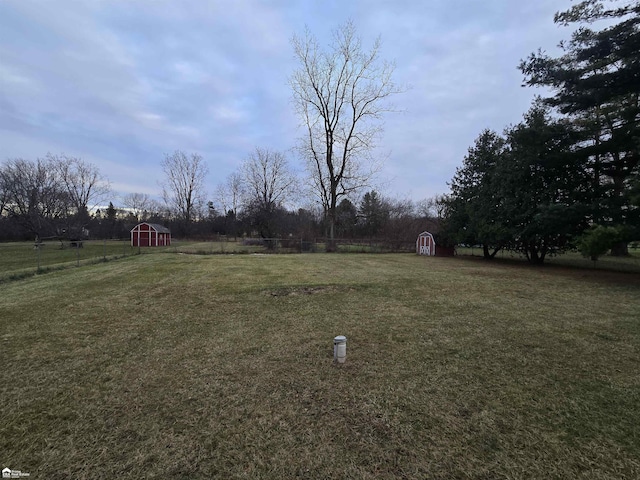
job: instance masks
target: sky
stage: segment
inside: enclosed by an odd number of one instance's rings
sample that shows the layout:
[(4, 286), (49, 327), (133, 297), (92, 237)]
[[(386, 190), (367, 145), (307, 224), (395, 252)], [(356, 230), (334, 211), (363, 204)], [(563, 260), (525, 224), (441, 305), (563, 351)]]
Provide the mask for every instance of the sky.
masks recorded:
[(517, 67), (520, 61), (539, 49), (558, 55), (558, 42), (569, 37), (573, 29), (553, 24), (553, 13), (571, 8), (571, 0), (193, 0), (0, 0), (0, 161), (12, 158), (35, 160), (48, 154), (75, 156), (95, 165), (111, 184), (114, 205), (127, 193), (143, 193), (159, 199), (164, 175), (160, 165), (165, 155), (177, 150), (202, 155), (210, 170), (206, 180), (207, 197), (215, 201), (215, 190), (258, 147), (285, 153), (292, 168), (303, 172), (303, 162), (293, 149), (304, 132), (294, 109), (288, 80), (297, 66), (290, 39), (309, 29), (323, 47), (330, 46), (333, 31), (351, 19), (366, 48), (379, 36), (382, 42), (379, 58), (396, 63), (393, 80), (405, 90), (392, 98), (396, 111), (385, 114), (374, 157), (384, 163), (373, 187), (389, 198), (420, 200), (448, 192), (448, 184), (476, 137), (486, 128), (498, 131), (521, 120), (535, 96), (546, 92), (522, 86), (523, 76)]

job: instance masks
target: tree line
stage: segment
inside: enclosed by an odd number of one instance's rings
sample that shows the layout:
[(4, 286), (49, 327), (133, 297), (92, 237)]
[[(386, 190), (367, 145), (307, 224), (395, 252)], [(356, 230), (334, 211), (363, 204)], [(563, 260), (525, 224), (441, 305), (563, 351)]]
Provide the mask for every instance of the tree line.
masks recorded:
[(109, 182), (102, 176), (97, 167), (76, 157), (48, 155), (44, 158), (32, 161), (19, 158), (6, 160), (0, 167), (0, 217), (3, 239), (14, 239), (25, 237), (38, 239), (49, 236), (65, 236), (71, 238), (81, 238), (92, 215), (91, 209), (94, 203), (105, 196), (110, 190)]
[[(142, 221), (166, 225), (178, 237), (208, 239), (220, 236), (233, 237), (292, 238), (310, 241), (325, 237), (328, 228), (326, 215), (317, 207), (295, 208), (301, 193), (300, 180), (291, 169), (284, 154), (257, 147), (215, 191), (214, 200), (208, 200), (203, 187), (204, 176), (208, 170), (201, 156), (180, 151), (165, 155), (161, 163), (165, 176), (160, 186), (162, 202), (144, 193), (130, 193), (117, 200), (110, 200), (113, 194), (108, 180), (96, 166), (76, 157), (50, 154), (37, 160), (11, 159), (0, 164), (0, 241), (61, 239), (72, 240), (87, 238), (127, 238), (132, 227)], [(371, 189), (358, 199), (352, 200), (345, 198), (337, 205), (334, 232), (336, 238), (374, 240), (387, 243), (390, 248), (405, 247), (415, 241), (416, 232), (437, 224), (436, 200), (411, 201), (388, 198)]]
[[(618, 6), (609, 8), (600, 0), (586, 0), (555, 16), (555, 23), (580, 25), (568, 41), (561, 43), (562, 56), (551, 57), (541, 51), (532, 54), (519, 64), (527, 85), (548, 87), (553, 94), (545, 98), (537, 98), (520, 123), (507, 127), (502, 134), (486, 129), (479, 134), (450, 183), (451, 191), (444, 204), (446, 236), (451, 243), (482, 244), (485, 258), (491, 258), (503, 248), (521, 252), (533, 263), (542, 263), (547, 256), (577, 248), (586, 256), (596, 259), (609, 250), (615, 255), (626, 255), (629, 241), (640, 239), (640, 2), (617, 2)], [(588, 26), (599, 21), (606, 21), (609, 25), (597, 31)]]

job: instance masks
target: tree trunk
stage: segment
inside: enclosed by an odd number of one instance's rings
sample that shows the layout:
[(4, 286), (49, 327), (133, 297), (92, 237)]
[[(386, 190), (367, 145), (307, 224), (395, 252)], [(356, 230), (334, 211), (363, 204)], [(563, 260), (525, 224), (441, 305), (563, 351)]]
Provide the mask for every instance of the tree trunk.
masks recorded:
[(543, 265), (546, 253), (545, 249), (539, 249), (534, 245), (530, 245), (527, 250), (527, 257), (530, 263), (537, 265)]
[(483, 255), (484, 259), (490, 260), (495, 258), (496, 254), (501, 250), (501, 247), (494, 248), (493, 251), (490, 251), (490, 247), (488, 245), (484, 244), (483, 245)]
[(329, 214), (329, 234), (326, 243), (326, 253), (332, 253), (337, 251), (337, 248), (334, 235), (335, 235), (335, 215)]
[(624, 241), (620, 242), (618, 242), (613, 245), (611, 249), (611, 256), (616, 256), (620, 257), (627, 256), (629, 255), (628, 248), (628, 243)]

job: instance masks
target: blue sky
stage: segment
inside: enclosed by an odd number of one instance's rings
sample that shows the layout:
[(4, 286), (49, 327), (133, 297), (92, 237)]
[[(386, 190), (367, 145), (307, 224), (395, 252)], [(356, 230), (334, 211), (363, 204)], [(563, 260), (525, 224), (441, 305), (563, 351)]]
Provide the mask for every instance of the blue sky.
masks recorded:
[(302, 35), (306, 25), (324, 46), (329, 44), (332, 30), (352, 18), (365, 45), (380, 36), (382, 41), (381, 58), (396, 62), (395, 82), (410, 87), (392, 100), (399, 112), (386, 114), (376, 157), (385, 159), (376, 188), (386, 196), (418, 200), (449, 191), (447, 185), (472, 142), (485, 127), (499, 130), (520, 120), (538, 91), (521, 87), (522, 77), (516, 65), (539, 47), (553, 54), (559, 41), (568, 38), (572, 29), (554, 25), (552, 15), (573, 5), (570, 0), (412, 0), (272, 1), (244, 0), (0, 0), (0, 160), (19, 157), (34, 160), (49, 153), (77, 156), (96, 165), (112, 184), (114, 205), (123, 194), (138, 192), (159, 196), (163, 155), (177, 149), (202, 155), (210, 167), (206, 188), (212, 201), (216, 185), (223, 182), (256, 146), (285, 152), (292, 166), (302, 169), (302, 162), (292, 149), (303, 132), (294, 113), (288, 79), (296, 66), (290, 41), (293, 35)]

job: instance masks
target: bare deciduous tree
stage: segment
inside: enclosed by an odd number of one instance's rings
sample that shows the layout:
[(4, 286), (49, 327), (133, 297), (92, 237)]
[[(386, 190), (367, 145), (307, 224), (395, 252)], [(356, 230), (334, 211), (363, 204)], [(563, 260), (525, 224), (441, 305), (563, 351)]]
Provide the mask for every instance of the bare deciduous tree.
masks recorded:
[(244, 184), (241, 174), (237, 172), (234, 172), (227, 177), (225, 183), (218, 185), (216, 192), (216, 200), (222, 210), (224, 215), (227, 215), (230, 211), (235, 216), (238, 212), (242, 200)]
[(177, 149), (172, 155), (166, 154), (161, 164), (165, 175), (165, 181), (161, 183), (163, 199), (167, 205), (184, 223), (184, 233), (188, 235), (190, 225), (202, 212), (205, 202), (205, 191), (204, 184), (205, 178), (208, 173), (208, 168), (201, 155), (195, 153), (188, 155)]
[(109, 182), (102, 175), (96, 166), (79, 158), (63, 155), (59, 156), (48, 154), (47, 161), (57, 172), (62, 188), (66, 194), (69, 205), (69, 214), (75, 214), (76, 223), (80, 226), (84, 226), (88, 220), (90, 210), (105, 200), (111, 190)]
[(57, 224), (67, 215), (67, 198), (61, 187), (57, 173), (50, 161), (39, 159), (35, 162), (18, 158), (6, 160), (2, 168), (2, 183), (5, 189), (6, 201), (4, 208), (8, 215), (13, 218), (24, 228), (37, 237), (56, 234)]
[(38, 159), (34, 162), (22, 159), (11, 159), (4, 164), (0, 174), (1, 178), (3, 203), (1, 210), (5, 211), (28, 231), (37, 235), (54, 235), (77, 236), (81, 235), (89, 220), (90, 210), (100, 202), (110, 190), (109, 182), (103, 178), (97, 167), (78, 158), (63, 155), (59, 156), (49, 154), (43, 159)]
[(244, 184), (244, 207), (246, 211), (250, 211), (255, 218), (262, 236), (269, 237), (275, 233), (274, 226), (274, 217), (278, 209), (282, 208), (288, 200), (292, 199), (297, 193), (297, 186), (296, 177), (290, 169), (285, 156), (281, 153), (271, 151), (267, 149), (256, 148), (255, 152), (251, 153), (242, 165), (241, 170), (242, 179)]
[(256, 201), (265, 207), (272, 206), (282, 206), (288, 199), (292, 198), (296, 191), (296, 178), (289, 168), (286, 158), (282, 153), (260, 148), (256, 148), (243, 164), (241, 169), (245, 187), (245, 191), (250, 201)]
[(225, 231), (227, 235), (232, 234), (236, 239), (238, 232), (238, 214), (244, 195), (244, 184), (242, 176), (239, 172), (234, 172), (229, 175), (224, 183), (218, 185), (216, 192), (216, 201), (221, 208), (224, 219)]
[(391, 79), (395, 65), (379, 60), (380, 40), (376, 40), (370, 51), (364, 50), (352, 22), (347, 22), (334, 33), (334, 40), (328, 51), (321, 50), (317, 41), (307, 29), (303, 38), (294, 37), (292, 43), (299, 66), (290, 79), (296, 109), (307, 131), (301, 142), (300, 149), (307, 162), (313, 188), (320, 198), (328, 223), (330, 241), (327, 245), (329, 250), (333, 250), (334, 229), (336, 221), (336, 207), (340, 198), (368, 185), (376, 170), (376, 163), (371, 157), (375, 140), (381, 130), (380, 120), (383, 113), (392, 110), (385, 100), (400, 90)]
[(5, 166), (1, 164), (0, 169), (0, 218), (5, 211), (5, 207), (9, 201), (9, 183), (8, 185), (9, 180), (5, 171)]
[(131, 193), (125, 195), (122, 199), (122, 204), (139, 220), (145, 220), (147, 216), (151, 215), (153, 211), (153, 203), (151, 198), (149, 195), (141, 193)]
[(446, 216), (445, 213), (449, 203), (449, 196), (445, 194), (438, 194), (438, 195), (420, 200), (416, 204), (417, 214), (422, 217), (426, 218), (442, 220)]

